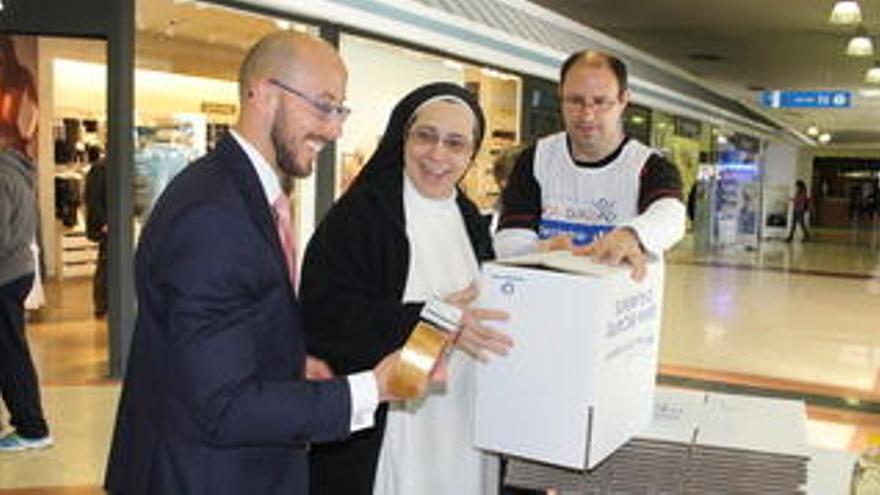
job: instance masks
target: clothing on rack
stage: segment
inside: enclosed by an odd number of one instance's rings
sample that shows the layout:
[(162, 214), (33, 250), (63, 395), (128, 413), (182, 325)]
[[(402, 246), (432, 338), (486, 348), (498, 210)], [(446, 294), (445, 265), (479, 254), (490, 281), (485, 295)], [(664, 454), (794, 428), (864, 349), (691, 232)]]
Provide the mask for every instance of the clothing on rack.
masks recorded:
[(71, 174), (70, 175), (58, 176), (55, 177), (55, 215), (57, 219), (61, 220), (65, 227), (74, 227), (77, 223), (78, 211), (82, 203), (82, 178)]

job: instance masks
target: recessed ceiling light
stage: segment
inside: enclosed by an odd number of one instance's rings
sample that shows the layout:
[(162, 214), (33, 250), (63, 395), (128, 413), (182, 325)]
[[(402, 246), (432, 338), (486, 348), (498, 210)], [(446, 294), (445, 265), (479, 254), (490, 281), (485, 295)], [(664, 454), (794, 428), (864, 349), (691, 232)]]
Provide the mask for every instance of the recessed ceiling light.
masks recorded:
[(880, 84), (880, 61), (877, 61), (873, 67), (872, 67), (866, 72), (865, 79), (866, 82), (876, 84)]
[(833, 24), (856, 24), (862, 21), (862, 14), (858, 3), (854, 0), (840, 0), (835, 3), (828, 21)]
[(276, 18), (275, 23), (278, 28), (282, 30), (289, 30), (291, 27), (291, 22), (287, 20), (281, 19), (277, 19)]
[(866, 30), (861, 27), (857, 29), (856, 34), (848, 43), (846, 50), (846, 54), (850, 56), (872, 56), (874, 53), (874, 48), (872, 39), (868, 36)]
[(816, 124), (812, 124), (806, 128), (806, 134), (809, 136), (814, 137), (818, 136), (820, 132), (818, 126), (814, 125)]
[(821, 134), (818, 137), (818, 141), (822, 144), (826, 144), (830, 142), (832, 137), (830, 133), (826, 132)]

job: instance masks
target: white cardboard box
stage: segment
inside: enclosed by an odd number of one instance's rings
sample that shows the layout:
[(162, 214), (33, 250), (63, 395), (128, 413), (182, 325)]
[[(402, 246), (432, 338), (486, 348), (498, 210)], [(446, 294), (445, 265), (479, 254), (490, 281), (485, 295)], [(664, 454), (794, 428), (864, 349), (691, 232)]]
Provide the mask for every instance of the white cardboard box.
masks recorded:
[(574, 257), (566, 252), (554, 252), (485, 264), (483, 270), (480, 307), (504, 309), (512, 315), (509, 321), (495, 326), (507, 332), (514, 339), (514, 346), (509, 355), (478, 368), (475, 410), (475, 445), (479, 448), (576, 469), (591, 469), (651, 422), (653, 410), (659, 335), (661, 322), (664, 269), (662, 262), (650, 263), (647, 278), (638, 284), (630, 278), (630, 269), (598, 265), (583, 257)]

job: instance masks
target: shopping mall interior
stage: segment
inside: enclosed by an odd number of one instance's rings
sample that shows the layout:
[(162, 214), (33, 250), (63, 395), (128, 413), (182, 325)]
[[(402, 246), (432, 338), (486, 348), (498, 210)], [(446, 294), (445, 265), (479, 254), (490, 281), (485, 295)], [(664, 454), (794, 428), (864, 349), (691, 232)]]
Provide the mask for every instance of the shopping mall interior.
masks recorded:
[[(101, 487), (120, 388), (120, 376), (135, 313), (130, 257), (151, 207), (169, 181), (192, 160), (210, 150), (239, 115), (237, 68), (247, 49), (263, 35), (280, 30), (307, 32), (334, 42), (349, 72), (346, 102), (353, 110), (340, 139), (321, 156), (318, 176), (297, 182), (293, 197), (298, 251), (303, 249), (329, 203), (343, 193), (375, 149), (393, 104), (410, 89), (431, 81), (451, 81), (475, 91), (487, 116), (486, 141), (460, 186), (486, 212), (493, 210), (500, 196), (491, 168), (498, 155), (562, 128), (555, 72), (566, 54), (583, 45), (604, 48), (632, 61), (634, 98), (623, 116), (626, 134), (651, 146), (678, 166), (693, 213), (683, 240), (667, 253), (657, 383), (664, 387), (797, 401), (805, 406), (804, 437), (811, 468), (804, 494), (847, 494), (854, 466), (880, 444), (880, 75), (869, 76), (874, 58), (846, 55), (847, 41), (854, 31), (880, 37), (880, 1), (860, 0), (863, 16), (854, 24), (830, 23), (833, 2), (815, 2), (801, 15), (790, 14), (807, 2), (719, 2), (718, 13), (700, 1), (662, 0), (643, 7), (640, 1), (602, 1), (578, 11), (584, 2), (493, 0), (472, 9), (466, 2), (370, 0), (366, 2), (253, 0), (126, 0), (118, 2), (91, 0), (91, 4), (114, 4), (107, 17), (129, 16), (127, 37), (107, 27), (68, 32), (45, 18), (85, 17), (60, 7), (59, 15), (28, 10), (29, 0), (0, 1), (0, 37), (11, 39), (19, 65), (29, 72), (39, 97), (25, 151), (38, 163), (42, 294), (28, 302), (27, 335), (40, 377), (42, 399), (56, 444), (51, 449), (0, 454), (0, 495), (79, 495), (103, 493)], [(109, 264), (110, 313), (95, 310), (92, 285), (100, 248), (86, 236), (83, 191), (93, 147), (124, 166), (110, 173), (112, 245)], [(815, 77), (791, 65), (788, 80), (773, 71), (770, 52), (770, 34), (821, 37), (824, 58), (835, 59)], [(846, 109), (782, 108), (761, 103), (764, 91), (846, 92)], [(812, 199), (808, 239), (799, 231), (791, 240), (793, 184), (803, 179)], [(110, 73), (122, 60), (130, 69), (131, 92), (118, 92)], [(684, 9), (702, 10), (676, 25), (670, 19)], [(723, 51), (753, 38), (748, 50)], [(556, 40), (538, 29), (557, 25)]]

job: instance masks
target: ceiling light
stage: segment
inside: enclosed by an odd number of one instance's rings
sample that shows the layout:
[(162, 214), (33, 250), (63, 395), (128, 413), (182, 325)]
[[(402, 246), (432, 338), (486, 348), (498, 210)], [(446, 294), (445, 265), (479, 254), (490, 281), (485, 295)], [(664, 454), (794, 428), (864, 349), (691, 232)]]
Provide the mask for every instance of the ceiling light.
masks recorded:
[(826, 144), (831, 141), (831, 134), (827, 132), (823, 133), (818, 136), (818, 141), (822, 144)]
[(860, 89), (859, 91), (859, 95), (864, 98), (880, 98), (880, 89)]
[(861, 23), (862, 19), (862, 16), (860, 8), (856, 0), (840, 0), (835, 3), (828, 21), (833, 24), (844, 24), (844, 25)]
[(846, 54), (850, 56), (870, 56), (874, 54), (873, 41), (867, 34), (863, 27), (859, 27), (856, 32), (856, 35), (850, 39), (846, 49)]
[(289, 30), (291, 27), (291, 22), (287, 20), (280, 19), (276, 19), (275, 22), (276, 26), (281, 30)]
[(869, 83), (880, 84), (880, 61), (876, 61), (874, 66), (869, 69), (866, 73), (865, 77), (865, 81)]
[(4, 2), (1, 0), (0, 1), (0, 10), (1, 12), (4, 8)]
[(812, 124), (807, 127), (806, 132), (808, 136), (814, 137), (818, 136), (820, 132), (818, 126), (814, 125), (816, 124)]

